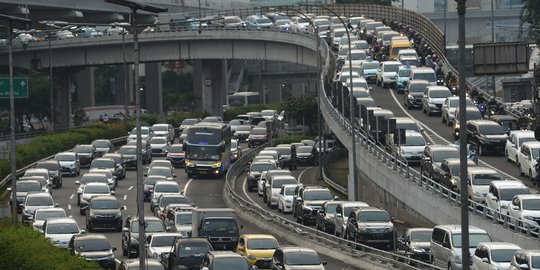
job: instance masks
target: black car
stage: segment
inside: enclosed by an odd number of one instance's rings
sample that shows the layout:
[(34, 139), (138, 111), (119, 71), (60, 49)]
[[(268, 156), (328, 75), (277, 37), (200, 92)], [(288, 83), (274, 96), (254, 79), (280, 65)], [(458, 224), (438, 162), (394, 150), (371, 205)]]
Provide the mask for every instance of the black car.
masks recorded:
[(248, 191), (256, 191), (258, 187), (258, 180), (260, 179), (262, 172), (270, 170), (277, 169), (275, 163), (273, 162), (268, 161), (264, 160), (260, 160), (252, 163), (249, 168), (248, 172), (247, 181), (247, 187)]
[(124, 145), (119, 149), (115, 152), (122, 155), (124, 159), (124, 163), (127, 170), (127, 168), (133, 169), (137, 169), (137, 161), (136, 156), (137, 158), (136, 151), (136, 146), (130, 145)]
[(188, 238), (177, 238), (170, 253), (162, 253), (161, 261), (167, 270), (185, 269), (192, 270), (198, 270), (203, 260), (206, 253), (213, 250), (212, 246), (206, 237), (192, 237)]
[[(138, 257), (139, 245), (139, 223), (136, 217), (128, 216), (125, 222), (125, 226), (122, 230), (122, 252), (124, 257), (133, 258)], [(152, 233), (165, 232), (169, 229), (165, 227), (163, 223), (159, 218), (151, 216), (146, 216), (145, 219), (146, 233)]]
[(123, 155), (118, 153), (108, 153), (104, 155), (103, 154), (103, 158), (108, 158), (114, 160), (116, 164), (117, 178), (118, 179), (120, 180), (125, 178), (126, 173), (126, 169), (125, 160)]
[(247, 270), (251, 269), (249, 266), (247, 259), (243, 256), (239, 254), (235, 253), (231, 251), (209, 251), (203, 259), (203, 261), (201, 265), (201, 269), (215, 270), (222, 269)]
[(116, 247), (111, 247), (110, 243), (108, 242), (107, 237), (101, 234), (80, 234), (72, 237), (69, 243), (69, 249), (72, 255), (80, 256), (89, 261), (95, 261), (99, 264), (101, 268), (115, 270), (116, 266), (114, 251), (116, 250)]
[(326, 201), (322, 206), (317, 213), (315, 223), (316, 223), (316, 227), (317, 229), (322, 231), (333, 235), (334, 233), (335, 226), (334, 221), (334, 216), (336, 208), (340, 201)]
[(391, 216), (383, 209), (372, 207), (367, 207), (363, 208), (355, 208), (350, 214), (347, 222), (346, 231), (346, 239), (359, 243), (372, 246), (385, 247), (389, 250), (394, 250), (395, 242), (395, 231)]
[(319, 161), (318, 152), (315, 147), (311, 146), (301, 146), (296, 149), (297, 161), (298, 165), (313, 166), (317, 166)]
[(467, 137), (468, 143), (475, 145), (480, 156), (488, 152), (499, 154), (504, 154), (506, 143), (507, 138), (506, 129), (502, 126), (495, 122), (490, 120), (477, 120), (473, 121), (467, 121)]
[(459, 158), (459, 153), (458, 149), (453, 146), (449, 145), (427, 145), (424, 149), (420, 165), (421, 175), (432, 179), (439, 173), (438, 171), (443, 160), (450, 158)]
[(122, 231), (122, 215), (121, 210), (125, 210), (123, 206), (121, 207), (117, 199), (113, 196), (109, 195), (103, 196), (95, 196), (91, 198), (86, 210), (86, 229), (90, 232), (97, 228), (102, 228), (106, 229), (110, 228), (114, 229), (119, 232)]
[[(433, 176), (433, 180), (439, 183), (445, 187), (451, 190), (456, 192), (459, 188), (457, 186), (459, 182), (460, 172), (461, 171), (460, 160), (459, 158), (451, 158), (443, 160), (440, 166), (440, 170)], [(473, 167), (477, 165), (471, 160), (467, 160), (468, 167)]]
[(314, 224), (316, 219), (317, 212), (322, 208), (322, 206), (325, 202), (334, 200), (335, 199), (330, 192), (328, 188), (317, 186), (302, 186), (302, 185), (297, 188), (297, 191), (294, 196), (293, 207), (293, 214), (296, 218), (296, 221), (305, 225)]
[(60, 188), (62, 185), (63, 181), (62, 172), (62, 168), (58, 160), (48, 160), (46, 161), (41, 161), (36, 163), (35, 168), (43, 168), (48, 169), (51, 182), (55, 188)]
[(432, 228), (409, 228), (404, 231), (402, 236), (397, 239), (397, 252), (408, 258), (419, 260), (429, 263), (430, 247), (430, 243), (433, 230)]
[(145, 202), (149, 202), (153, 191), (154, 186), (157, 181), (167, 181), (167, 179), (165, 176), (157, 175), (148, 175), (145, 180), (144, 185), (144, 190), (143, 192), (144, 196), (144, 200)]
[(89, 167), (91, 163), (97, 156), (96, 148), (93, 145), (89, 144), (79, 144), (74, 147), (73, 152), (77, 153), (79, 157), (81, 167)]
[[(141, 140), (141, 154), (142, 162), (143, 164), (147, 164), (151, 162), (152, 160), (152, 151), (150, 145), (147, 140)], [(136, 140), (132, 140), (127, 143), (126, 146), (136, 146)]]

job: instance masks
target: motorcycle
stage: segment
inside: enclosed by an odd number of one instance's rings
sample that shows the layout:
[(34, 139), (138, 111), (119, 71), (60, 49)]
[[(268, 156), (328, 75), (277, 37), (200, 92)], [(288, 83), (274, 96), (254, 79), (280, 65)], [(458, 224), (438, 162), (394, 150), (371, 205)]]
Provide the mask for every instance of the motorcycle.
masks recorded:
[(481, 113), (482, 117), (484, 117), (487, 111), (487, 107), (485, 103), (481, 102), (483, 103), (478, 103), (477, 106), (479, 110)]
[(445, 81), (445, 77), (443, 76), (438, 76), (437, 79), (437, 85), (440, 86), (444, 85)]

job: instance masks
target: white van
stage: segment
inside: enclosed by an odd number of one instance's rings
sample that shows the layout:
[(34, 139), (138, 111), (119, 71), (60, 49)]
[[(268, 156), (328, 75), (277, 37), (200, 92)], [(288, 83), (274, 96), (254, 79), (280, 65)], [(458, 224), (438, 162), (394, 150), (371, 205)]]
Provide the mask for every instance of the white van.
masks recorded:
[[(461, 225), (457, 224), (458, 225), (439, 225), (435, 226), (433, 232), (430, 244), (430, 262), (435, 265), (447, 269), (462, 269), (461, 238)], [(471, 255), (474, 254), (475, 250), (479, 243), (486, 242), (492, 242), (492, 239), (486, 231), (480, 228), (472, 226), (469, 226), (469, 250)]]

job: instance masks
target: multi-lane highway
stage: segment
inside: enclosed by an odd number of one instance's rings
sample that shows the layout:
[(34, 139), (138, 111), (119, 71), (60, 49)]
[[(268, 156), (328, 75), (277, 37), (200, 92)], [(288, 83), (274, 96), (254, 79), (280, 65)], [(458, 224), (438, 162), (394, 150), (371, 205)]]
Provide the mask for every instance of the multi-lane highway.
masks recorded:
[[(222, 195), (225, 183), (224, 177), (217, 179), (189, 179), (183, 169), (177, 168), (176, 171), (177, 176), (176, 181), (184, 191), (184, 193), (198, 208), (223, 207), (227, 207)], [(77, 186), (74, 182), (81, 177), (65, 177), (62, 188), (53, 190), (53, 196), (55, 200), (61, 207), (65, 209), (67, 214), (72, 216), (78, 223), (81, 228), (85, 229), (85, 216), (80, 215), (77, 203)], [(129, 215), (136, 215), (137, 211), (136, 198), (136, 172), (132, 170), (128, 171), (125, 179), (118, 181), (118, 185), (116, 189), (116, 196), (121, 205), (125, 205), (127, 209), (123, 213), (123, 220)], [(97, 230), (92, 233), (101, 233), (107, 236), (112, 246), (117, 246), (115, 254), (118, 263), (123, 259), (121, 248), (121, 233), (104, 230)], [(338, 260), (321, 254), (322, 259), (328, 262), (326, 269), (331, 270), (339, 270), (354, 269)], [(239, 224), (243, 225), (243, 229), (240, 230), (241, 233), (269, 233), (256, 227), (248, 220), (239, 219)], [(312, 174), (317, 170), (307, 167), (296, 171), (302, 181), (311, 181), (316, 178)], [(288, 242), (279, 235), (275, 235), (281, 244), (292, 245), (292, 243)], [(144, 215), (153, 215), (149, 208), (149, 204), (145, 203)], [(87, 169), (81, 169), (81, 176), (89, 170)], [(243, 187), (239, 186), (237, 191), (241, 192)], [(296, 245), (302, 245), (302, 243), (294, 243)], [(261, 202), (261, 199), (253, 198)], [(248, 149), (246, 145), (243, 149)]]

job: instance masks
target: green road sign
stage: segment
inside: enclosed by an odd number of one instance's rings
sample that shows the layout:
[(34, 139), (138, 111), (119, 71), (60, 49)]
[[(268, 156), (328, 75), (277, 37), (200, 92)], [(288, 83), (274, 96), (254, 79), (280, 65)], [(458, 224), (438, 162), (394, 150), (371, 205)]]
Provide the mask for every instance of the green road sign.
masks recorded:
[[(14, 88), (14, 97), (17, 98), (28, 98), (29, 94), (28, 87), (28, 78), (26, 77), (15, 77), (13, 78)], [(9, 78), (7, 77), (0, 77), (0, 98), (9, 98), (10, 96), (9, 82)]]

